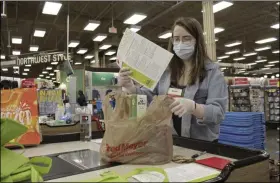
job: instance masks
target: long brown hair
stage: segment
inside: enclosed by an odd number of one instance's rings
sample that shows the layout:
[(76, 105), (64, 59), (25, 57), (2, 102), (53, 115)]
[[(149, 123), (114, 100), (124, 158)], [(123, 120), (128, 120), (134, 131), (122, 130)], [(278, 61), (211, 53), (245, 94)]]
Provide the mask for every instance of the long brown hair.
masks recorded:
[[(199, 79), (199, 82), (202, 82), (206, 75), (205, 65), (205, 61), (209, 59), (208, 55), (207, 55), (205, 42), (202, 28), (200, 24), (196, 19), (187, 17), (179, 17), (175, 22), (172, 28), (172, 34), (176, 25), (183, 27), (186, 31), (187, 31), (194, 37), (196, 41), (194, 53), (192, 57), (190, 74), (190, 78), (187, 85), (191, 85), (195, 84), (196, 80)], [(168, 50), (174, 54), (169, 66), (171, 70), (171, 80), (176, 83), (178, 82), (180, 78), (183, 74), (185, 70), (185, 66), (184, 61), (177, 56), (173, 50), (173, 44), (172, 37), (169, 42)]]

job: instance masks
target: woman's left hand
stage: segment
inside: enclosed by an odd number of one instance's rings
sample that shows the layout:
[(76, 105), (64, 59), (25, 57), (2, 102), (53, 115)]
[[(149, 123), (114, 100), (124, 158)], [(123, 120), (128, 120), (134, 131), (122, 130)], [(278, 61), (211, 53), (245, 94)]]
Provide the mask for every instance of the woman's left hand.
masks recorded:
[(170, 108), (172, 112), (173, 113), (178, 116), (181, 117), (186, 113), (188, 114), (192, 114), (194, 112), (195, 108), (195, 102), (192, 100), (184, 98), (179, 98), (179, 97), (177, 98), (173, 98), (175, 99), (173, 103), (170, 106)]

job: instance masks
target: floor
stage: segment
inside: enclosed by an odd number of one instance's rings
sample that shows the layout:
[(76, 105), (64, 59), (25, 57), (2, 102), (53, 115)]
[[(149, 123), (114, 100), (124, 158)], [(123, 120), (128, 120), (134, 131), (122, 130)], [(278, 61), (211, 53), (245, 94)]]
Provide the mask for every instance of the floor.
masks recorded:
[(277, 129), (273, 128), (275, 129), (268, 128), (266, 132), (266, 151), (270, 154), (270, 158), (276, 160), (274, 161), (279, 161), (279, 142), (277, 142), (277, 139), (279, 139), (279, 131), (277, 131)]

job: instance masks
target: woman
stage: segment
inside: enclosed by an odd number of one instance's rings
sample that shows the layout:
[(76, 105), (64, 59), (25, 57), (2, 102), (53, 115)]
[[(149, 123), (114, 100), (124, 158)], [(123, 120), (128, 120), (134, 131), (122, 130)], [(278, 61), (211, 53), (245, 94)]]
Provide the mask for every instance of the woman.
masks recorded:
[(169, 49), (174, 55), (167, 70), (163, 74), (154, 91), (152, 92), (144, 88), (135, 87), (135, 86), (129, 76), (132, 73), (126, 68), (120, 70), (119, 77), (119, 84), (131, 93), (146, 94), (151, 102), (153, 95), (167, 95), (170, 88), (182, 89), (181, 97), (176, 97), (170, 108), (173, 113), (173, 125), (178, 135), (181, 136), (210, 141), (217, 141), (219, 134), (219, 123), (223, 120), (227, 102), (227, 86), (218, 65), (212, 62), (207, 55), (203, 32), (202, 28), (198, 21), (192, 18), (180, 18), (175, 21), (173, 28), (173, 34), (169, 45)]

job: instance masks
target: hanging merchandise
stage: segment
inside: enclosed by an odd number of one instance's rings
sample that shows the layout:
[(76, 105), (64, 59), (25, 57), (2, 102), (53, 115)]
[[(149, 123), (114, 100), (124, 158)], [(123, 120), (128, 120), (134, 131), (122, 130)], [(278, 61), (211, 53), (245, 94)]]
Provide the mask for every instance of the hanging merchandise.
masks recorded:
[(13, 140), (12, 142), (16, 142), (25, 145), (34, 145), (39, 144), (41, 140), (39, 132), (38, 114), (37, 92), (36, 88), (26, 88), (22, 89), (18, 88), (19, 89), (7, 90), (1, 90), (1, 118), (9, 118), (14, 120), (27, 127), (28, 129), (26, 133)]
[(266, 86), (265, 91), (265, 98), (266, 104), (265, 109), (266, 122), (269, 123), (280, 123), (280, 115), (279, 117), (280, 111), (280, 107), (279, 103), (280, 99), (280, 93), (278, 85), (277, 87), (278, 81), (272, 80), (274, 81), (269, 81), (270, 86)]
[(42, 89), (43, 90), (38, 90), (38, 94), (39, 110), (39, 114), (42, 115), (55, 114), (57, 110), (58, 107), (63, 105), (62, 96), (62, 90), (58, 89), (52, 89), (48, 90)]

